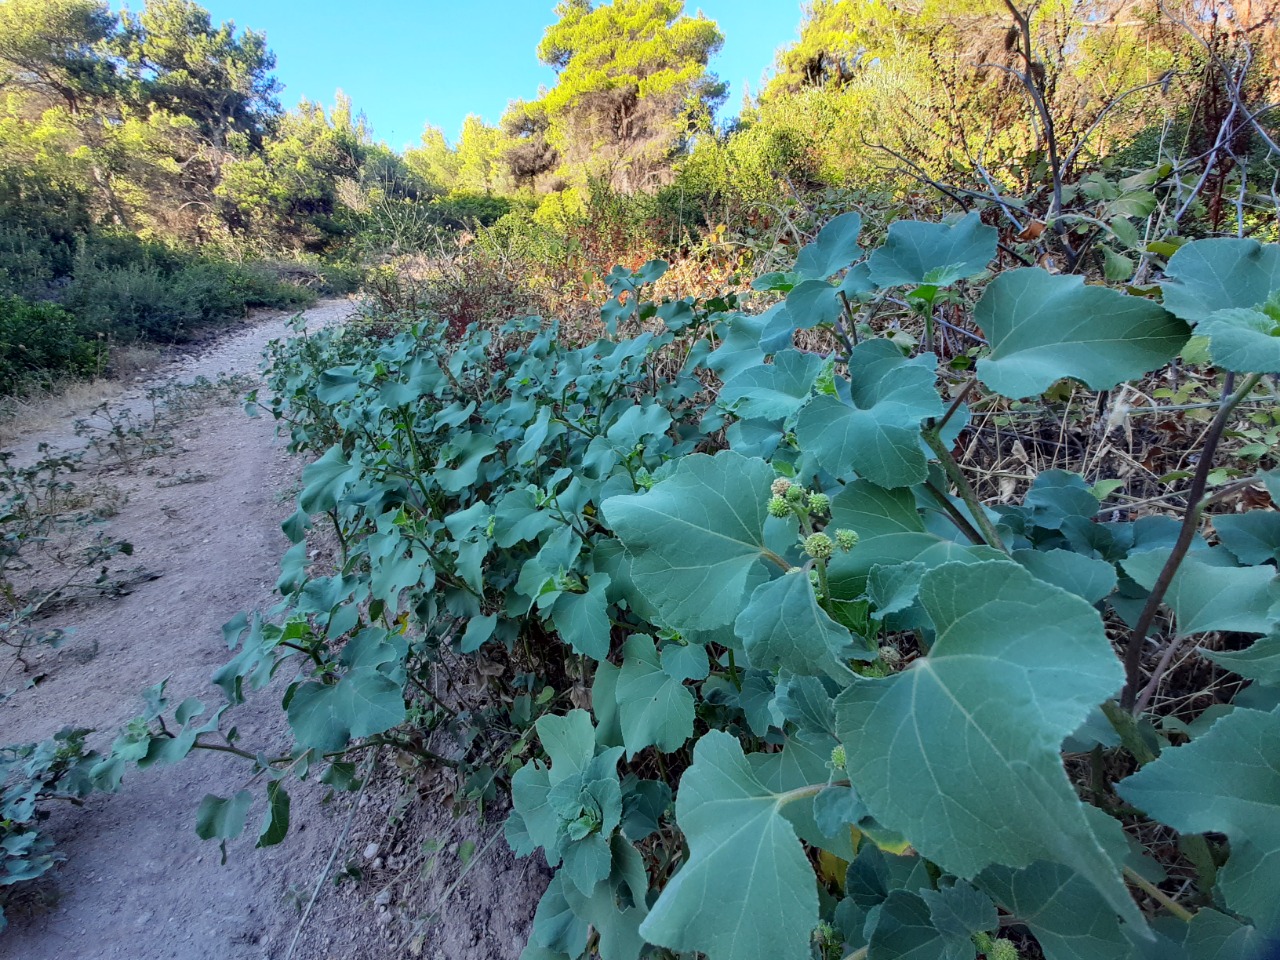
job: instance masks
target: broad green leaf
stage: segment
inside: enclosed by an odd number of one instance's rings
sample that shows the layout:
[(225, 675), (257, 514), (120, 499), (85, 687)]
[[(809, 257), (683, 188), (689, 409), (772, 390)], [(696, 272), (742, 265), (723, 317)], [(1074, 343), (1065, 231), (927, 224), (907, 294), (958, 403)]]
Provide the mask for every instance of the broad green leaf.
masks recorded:
[(627, 839), (638, 842), (656, 832), (672, 801), (671, 789), (665, 782), (657, 780), (640, 780), (632, 773), (623, 782), (623, 814), (621, 829)]
[(849, 266), (862, 255), (857, 242), (862, 223), (860, 214), (853, 212), (848, 212), (835, 217), (824, 226), (814, 241), (800, 249), (794, 270), (800, 279), (824, 280)]
[(594, 888), (609, 875), (611, 864), (609, 838), (621, 822), (622, 804), (620, 785), (615, 773), (604, 778), (594, 779), (570, 777), (552, 785), (547, 794), (547, 804), (556, 815), (558, 823), (556, 849), (563, 861), (561, 870), (583, 895), (590, 895)]
[(525, 764), (512, 776), (512, 800), (514, 808), (504, 827), (505, 836), (512, 850), (519, 856), (528, 856), (540, 847), (544, 849), (549, 866), (556, 867), (560, 861), (556, 848), (560, 825), (558, 816), (548, 802), (550, 783), (548, 768), (536, 761)]
[(1131, 960), (1131, 944), (1111, 907), (1091, 883), (1067, 867), (1057, 863), (1039, 861), (1021, 869), (993, 866), (983, 871), (977, 879), (978, 885), (1010, 913), (1031, 928), (1047, 960)]
[(853, 473), (884, 487), (901, 487), (922, 481), (927, 474), (927, 461), (921, 446), (919, 426), (924, 419), (941, 415), (945, 411), (934, 385), (936, 358), (928, 353), (907, 360), (893, 343), (883, 339), (867, 341), (854, 349), (849, 365), (852, 404), (830, 395), (818, 395), (800, 410), (795, 432), (804, 450), (815, 458), (821, 467), (839, 478)]
[(997, 929), (999, 923), (996, 908), (990, 897), (971, 884), (961, 881), (942, 885), (936, 890), (922, 889), (919, 895), (928, 904), (931, 920), (935, 928), (946, 938), (953, 940), (959, 938), (970, 939), (973, 934)]
[(610, 844), (614, 868), (611, 876), (597, 884), (588, 897), (570, 883), (562, 886), (564, 899), (576, 917), (589, 923), (599, 936), (598, 951), (600, 960), (637, 960), (645, 945), (637, 930), (646, 913), (647, 878), (642, 860), (634, 848), (622, 838), (615, 836)]
[(870, 940), (870, 955), (885, 960), (974, 960), (976, 949), (971, 938), (974, 933), (995, 929), (998, 923), (995, 909), (990, 899), (968, 884), (963, 882), (936, 890), (924, 889), (915, 894), (901, 889), (890, 892), (878, 914)]
[(1124, 679), (1098, 613), (1083, 600), (1035, 578), (1012, 561), (947, 564), (924, 574), (919, 598), (935, 627), (936, 639), (927, 657), (917, 660), (909, 670), (884, 679), (856, 681), (837, 698), (838, 727), (853, 785), (874, 817), (887, 828), (902, 833), (921, 854), (959, 877), (970, 878), (992, 863), (1020, 867), (1044, 858), (1076, 867), (1106, 898), (1113, 909), (1141, 923), (1138, 911), (1120, 879), (1120, 869), (1087, 816), (1061, 766), (1060, 745)]
[(776, 689), (776, 707), (781, 717), (797, 726), (805, 733), (835, 737), (835, 716), (832, 696), (821, 678), (808, 676), (791, 676), (782, 678)]
[(1028, 550), (1017, 550), (1012, 553), (1013, 559), (1038, 578), (1062, 588), (1092, 603), (1097, 603), (1109, 594), (1116, 587), (1117, 576), (1114, 564), (1062, 549), (1048, 551)]
[(884, 245), (872, 253), (868, 261), (871, 279), (880, 287), (927, 284), (933, 286), (947, 286), (959, 280), (982, 273), (996, 254), (998, 231), (994, 228), (983, 225), (977, 213), (971, 213), (953, 224), (900, 220), (891, 224)]
[(290, 798), (281, 781), (272, 781), (267, 788), (267, 799), (268, 809), (257, 840), (256, 847), (260, 848), (278, 844), (284, 839), (288, 832), (290, 820)]
[(1275, 960), (1280, 954), (1280, 940), (1263, 937), (1256, 929), (1211, 908), (1199, 908), (1189, 924), (1175, 917), (1159, 917), (1154, 924), (1156, 935), (1155, 941), (1135, 940), (1136, 949), (1132, 960)]
[(1270, 510), (1252, 510), (1242, 514), (1227, 514), (1212, 516), (1212, 523), (1221, 543), (1244, 565), (1254, 565), (1280, 560), (1280, 511)]
[(597, 573), (588, 578), (589, 589), (584, 593), (561, 593), (552, 607), (552, 618), (558, 632), (574, 651), (597, 660), (604, 660), (609, 654), (611, 638), (611, 623), (608, 613), (608, 602), (606, 593), (611, 578), (605, 573)]
[(874, 660), (877, 655), (864, 647), (856, 650), (851, 632), (836, 622), (822, 609), (808, 575), (798, 569), (758, 586), (735, 622), (735, 631), (740, 638), (752, 666), (765, 670), (781, 669), (794, 674), (807, 675), (822, 673), (847, 681), (853, 674), (847, 662), (852, 659)]
[(1260, 310), (1245, 308), (1217, 310), (1199, 322), (1195, 328), (1197, 336), (1207, 336), (1213, 364), (1222, 369), (1240, 373), (1280, 373), (1280, 323)]
[[(445, 445), (442, 449), (441, 458), (433, 474), (436, 481), (446, 492), (457, 493), (464, 491), (475, 485), (480, 467), (483, 461), (499, 450), (493, 438), (477, 433), (467, 433)], [(456, 464), (452, 466), (445, 466), (450, 463)]]
[(1195, 325), (1220, 310), (1257, 307), (1265, 303), (1280, 287), (1280, 244), (1263, 245), (1252, 239), (1214, 238), (1197, 240), (1184, 245), (1170, 258), (1165, 271), (1167, 279), (1162, 283), (1165, 307), (1175, 315)]
[(329, 449), (316, 461), (304, 468), (301, 477), (303, 488), (299, 496), (299, 508), (309, 514), (321, 513), (333, 509), (347, 488), (359, 478), (361, 470), (359, 463), (352, 464), (344, 455), (340, 445)]
[(713, 457), (699, 454), (680, 459), (672, 472), (646, 493), (611, 497), (602, 504), (602, 515), (633, 559), (631, 574), (635, 585), (669, 626), (683, 631), (712, 629), (732, 623), (749, 592), (768, 576), (762, 560), (773, 555), (764, 544), (764, 530), (770, 486), (777, 474), (767, 463), (724, 450)]
[(495, 614), (471, 617), (459, 641), (459, 651), (465, 654), (473, 653), (492, 637), (499, 617)]
[[(1250, 633), (1267, 633), (1275, 622), (1268, 610), (1280, 600), (1280, 582), (1276, 578), (1275, 568), (1269, 566), (1249, 567), (1221, 566), (1212, 562), (1216, 551), (1193, 551), (1184, 558), (1165, 595), (1164, 602), (1174, 611), (1179, 637), (1214, 630), (1226, 630)], [(1122, 563), (1123, 570), (1146, 590), (1152, 589), (1171, 552), (1167, 547), (1130, 555)]]
[(537, 720), (536, 727), (539, 739), (549, 758), (552, 770), (550, 783), (555, 784), (571, 776), (582, 774), (595, 756), (596, 740), (590, 714), (583, 710), (573, 710), (563, 715), (547, 714)]
[[(918, 572), (955, 560), (977, 561), (1003, 559), (1004, 555), (993, 548), (947, 539), (927, 530), (913, 494), (906, 488), (888, 490), (866, 481), (860, 480), (846, 485), (832, 500), (832, 527), (852, 529), (861, 538), (848, 554), (837, 553), (829, 565), (829, 578), (833, 593), (840, 598), (855, 598), (863, 593), (869, 573), (874, 566), (899, 567), (911, 561), (922, 565)], [(895, 577), (895, 587), (905, 589), (910, 594), (912, 588)]]
[(551, 879), (536, 909), (530, 935), (530, 944), (521, 955), (522, 960), (550, 960), (547, 954), (531, 953), (531, 949), (541, 948), (557, 958), (565, 957), (578, 958), (585, 949), (590, 935), (590, 923), (576, 916), (565, 895), (573, 887), (564, 876), (556, 875)]
[(826, 364), (822, 357), (788, 349), (776, 354), (773, 363), (749, 368), (726, 382), (718, 395), (718, 401), (742, 419), (784, 420), (798, 410), (810, 394), (814, 382)]
[(1021, 510), (1033, 526), (1049, 530), (1062, 530), (1064, 525), (1077, 518), (1092, 520), (1099, 510), (1099, 501), (1086, 481), (1079, 474), (1060, 470), (1049, 470), (1038, 473), (1024, 499)]
[(716, 328), (721, 344), (707, 356), (706, 366), (726, 381), (745, 370), (761, 364), (764, 359), (765, 352), (761, 347), (762, 334), (773, 318), (786, 310), (785, 303), (778, 303), (762, 313), (750, 315), (738, 313), (731, 314)]
[(694, 643), (685, 644), (669, 643), (661, 649), (660, 659), (663, 671), (676, 681), (690, 680), (699, 681), (706, 678), (710, 671), (710, 661), (705, 647)]
[(944, 938), (933, 924), (928, 905), (917, 895), (899, 890), (890, 894), (876, 915), (875, 925), (871, 932), (869, 956), (891, 960), (974, 960), (976, 953), (975, 945), (967, 938)]
[[(826, 825), (820, 824), (817, 817), (818, 799), (825, 790), (819, 790), (832, 779), (831, 756), (837, 742), (831, 736), (794, 733), (781, 741), (782, 750), (770, 753), (751, 753), (746, 759), (760, 783), (777, 794), (798, 790), (806, 792), (803, 799), (783, 805), (782, 812), (802, 840), (811, 845), (825, 850), (846, 861), (852, 860), (857, 852), (849, 826), (866, 818), (866, 809), (857, 803), (857, 819), (839, 825), (835, 830), (828, 830), (834, 809), (824, 810)], [(848, 813), (848, 804), (834, 804), (843, 807)], [(832, 797), (823, 802), (829, 804)]]
[(1184, 833), (1224, 832), (1232, 842), (1228, 862), (1219, 870), (1219, 886), (1230, 910), (1251, 919), (1266, 936), (1280, 936), (1280, 899), (1274, 895), (1280, 887), (1280, 714), (1239, 708), (1217, 720), (1207, 733), (1182, 746), (1164, 749), (1158, 758), (1115, 786), (1121, 797), (1159, 821)]
[(616, 689), (620, 669), (607, 661), (601, 661), (596, 664), (591, 691), (591, 710), (596, 722), (595, 741), (600, 747), (617, 747), (623, 744), (622, 736), (617, 706)]
[(1259, 639), (1246, 649), (1237, 651), (1220, 651), (1200, 650), (1201, 654), (1221, 666), (1241, 676), (1267, 686), (1280, 686), (1280, 633), (1273, 633)]
[(645, 635), (634, 635), (623, 646), (623, 661), (616, 689), (622, 735), (629, 759), (651, 744), (666, 753), (678, 750), (693, 733), (694, 697), (689, 689), (663, 671), (653, 641)]
[(990, 354), (978, 362), (978, 379), (999, 394), (1014, 399), (1040, 395), (1059, 379), (1072, 378), (1095, 390), (1106, 390), (1126, 380), (1137, 378), (1173, 360), (1190, 335), (1187, 326), (1153, 302), (1099, 286), (1086, 286), (1080, 276), (1054, 275), (1035, 267), (1002, 272), (987, 288), (975, 309), (974, 319), (990, 341)]
[(372, 667), (360, 667), (347, 672), (335, 685), (310, 680), (298, 686), (289, 702), (287, 712), (290, 725), (299, 744), (326, 752), (341, 750), (353, 739), (382, 733), (404, 722), (407, 714), (401, 685)]
[(639, 931), (648, 942), (677, 951), (701, 951), (711, 960), (810, 960), (810, 936), (819, 919), (815, 876), (802, 846), (781, 808), (790, 798), (767, 789), (753, 773), (736, 738), (715, 730), (701, 737), (694, 750), (694, 762), (681, 779), (676, 804), (676, 817), (690, 847), (690, 858), (668, 882)]
[(323, 371), (318, 378), (316, 390), (317, 399), (326, 404), (335, 405), (347, 402), (355, 398), (359, 394), (360, 378), (357, 367), (346, 365)]
[(240, 791), (229, 799), (209, 794), (202, 799), (196, 814), (196, 832), (198, 837), (205, 840), (212, 839), (224, 840), (237, 838), (243, 831), (248, 811), (252, 802), (252, 793), (246, 789)]

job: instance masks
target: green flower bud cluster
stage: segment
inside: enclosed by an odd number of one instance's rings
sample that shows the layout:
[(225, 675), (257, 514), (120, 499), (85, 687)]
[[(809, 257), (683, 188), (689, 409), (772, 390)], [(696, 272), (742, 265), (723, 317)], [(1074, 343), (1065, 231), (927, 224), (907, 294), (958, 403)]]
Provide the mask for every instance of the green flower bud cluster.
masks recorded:
[(839, 744), (831, 750), (831, 765), (836, 769), (841, 770), (845, 769), (847, 762), (847, 757), (845, 747), (841, 744)]
[(822, 944), (839, 944), (842, 939), (834, 927), (825, 921), (820, 921), (814, 931), (814, 937), (816, 941)]
[(831, 503), (830, 498), (825, 494), (817, 492), (813, 492), (808, 495), (807, 504), (809, 512), (815, 514), (825, 514), (829, 511)]
[(985, 932), (981, 932), (973, 935), (972, 939), (977, 950), (985, 956), (987, 960), (1020, 960), (1019, 952), (1013, 942), (1004, 938), (994, 938)]
[(794, 504), (798, 504), (805, 500), (806, 495), (803, 487), (799, 485), (790, 485), (786, 491), (785, 496), (788, 501)]
[(834, 554), (835, 544), (827, 534), (819, 532), (809, 535), (804, 542), (804, 551), (816, 560), (828, 560)]
[(644, 490), (651, 490), (655, 483), (654, 479), (647, 469), (642, 468), (636, 472), (635, 482), (637, 487)]
[(770, 516), (781, 519), (787, 517), (792, 511), (791, 505), (781, 496), (774, 495), (769, 499), (767, 507)]
[(853, 548), (858, 542), (859, 538), (857, 533), (851, 530), (842, 528), (835, 531), (835, 540), (837, 544), (842, 551), (847, 552)]

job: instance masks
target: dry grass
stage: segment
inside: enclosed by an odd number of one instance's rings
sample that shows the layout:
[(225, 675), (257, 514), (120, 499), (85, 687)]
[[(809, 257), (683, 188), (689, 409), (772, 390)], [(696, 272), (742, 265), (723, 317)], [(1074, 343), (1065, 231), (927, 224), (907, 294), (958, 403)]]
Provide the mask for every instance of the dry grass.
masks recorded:
[(80, 415), (86, 414), (106, 400), (117, 395), (122, 387), (158, 363), (161, 355), (158, 349), (132, 345), (114, 348), (111, 357), (109, 375), (89, 381), (70, 379), (56, 381), (23, 397), (0, 397), (0, 447), (7, 447), (32, 434), (47, 431)]

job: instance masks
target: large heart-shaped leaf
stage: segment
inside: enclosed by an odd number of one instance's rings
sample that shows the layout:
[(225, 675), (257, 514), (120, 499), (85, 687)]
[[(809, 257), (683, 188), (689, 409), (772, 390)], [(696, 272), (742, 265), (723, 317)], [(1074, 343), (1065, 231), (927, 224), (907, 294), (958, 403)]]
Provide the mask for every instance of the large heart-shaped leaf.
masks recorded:
[(693, 733), (694, 713), (694, 698), (689, 689), (662, 669), (658, 653), (652, 640), (645, 635), (634, 635), (623, 646), (623, 663), (615, 687), (622, 735), (629, 759), (651, 744), (666, 753), (678, 750)]
[(797, 411), (810, 394), (814, 382), (825, 365), (823, 358), (816, 355), (788, 349), (776, 354), (773, 364), (751, 367), (725, 382), (718, 396), (718, 402), (743, 419), (755, 419), (784, 420)]
[(777, 474), (766, 462), (725, 450), (714, 456), (696, 455), (681, 459), (671, 474), (645, 493), (612, 497), (602, 504), (602, 514), (633, 559), (631, 574), (637, 588), (670, 626), (683, 631), (712, 629), (733, 623), (747, 594), (768, 577), (762, 559), (775, 556), (763, 542), (770, 485)]
[(1132, 945), (1115, 915), (1098, 891), (1083, 877), (1061, 864), (1040, 861), (1018, 870), (999, 866), (988, 868), (978, 877), (978, 884), (1002, 906), (1032, 930), (1047, 960), (1132, 960)]
[(303, 469), (302, 476), (303, 489), (299, 495), (299, 508), (309, 514), (320, 513), (333, 509), (348, 487), (360, 477), (360, 465), (349, 461), (339, 445), (327, 450), (320, 458)]
[(371, 666), (349, 670), (335, 685), (308, 680), (297, 688), (289, 702), (287, 711), (289, 722), (299, 743), (325, 752), (339, 750), (347, 746), (351, 739), (382, 733), (404, 722), (406, 711), (401, 685)]
[(952, 225), (917, 221), (896, 221), (890, 225), (885, 243), (869, 257), (870, 277), (878, 286), (919, 285), (944, 286), (981, 273), (996, 254), (998, 234), (996, 229), (982, 224), (978, 213), (970, 213)]
[[(1222, 563), (1221, 549), (1193, 552), (1183, 559), (1163, 599), (1174, 610), (1178, 634), (1182, 636), (1214, 630), (1259, 633), (1268, 632), (1275, 622), (1269, 610), (1280, 601), (1280, 583), (1272, 566), (1240, 567)], [(1125, 572), (1145, 589), (1152, 589), (1171, 552), (1167, 547), (1131, 555), (1121, 563)]]
[(1208, 336), (1211, 356), (1215, 365), (1223, 369), (1239, 373), (1280, 373), (1280, 324), (1268, 312), (1247, 308), (1230, 308), (1216, 311), (1200, 321), (1196, 328), (1196, 335)]
[(717, 730), (704, 735), (695, 747), (694, 762), (681, 779), (676, 804), (677, 821), (689, 843), (690, 857), (665, 887), (639, 931), (648, 942), (677, 951), (699, 951), (712, 960), (810, 960), (809, 939), (818, 919), (818, 902), (814, 873), (792, 826), (781, 811), (788, 797), (766, 788), (752, 771), (737, 739)]
[(1215, 651), (1201, 650), (1202, 654), (1222, 667), (1265, 686), (1280, 686), (1280, 633), (1273, 633), (1259, 639), (1246, 649), (1237, 651)]
[(1054, 275), (1035, 267), (1004, 272), (986, 288), (973, 316), (990, 341), (990, 354), (978, 362), (978, 375), (984, 384), (1004, 396), (1017, 399), (1041, 394), (1059, 379), (1075, 378), (1095, 390), (1104, 390), (1158, 368), (1173, 359), (1189, 337), (1187, 325), (1153, 302), (1098, 286), (1086, 286), (1080, 276)]
[(847, 680), (852, 674), (848, 664), (849, 659), (875, 659), (876, 653), (855, 649), (850, 631), (833, 620), (820, 606), (812, 584), (803, 571), (795, 571), (760, 585), (735, 621), (735, 631), (742, 640), (752, 666), (765, 670), (782, 669), (801, 676), (822, 673)]
[(1122, 683), (1123, 674), (1098, 614), (1086, 601), (1038, 580), (1012, 561), (946, 564), (923, 575), (919, 596), (937, 634), (929, 654), (904, 672), (882, 680), (857, 681), (837, 698), (838, 729), (847, 754), (851, 782), (873, 816), (887, 828), (902, 833), (922, 855), (961, 877), (971, 878), (989, 865), (1025, 866), (1040, 859), (1063, 863), (1085, 876), (1117, 912), (1141, 925), (1141, 916), (1120, 878), (1120, 867), (1111, 854), (1120, 836), (1101, 838), (1061, 767), (1060, 744)]
[(1280, 886), (1280, 714), (1238, 708), (1216, 721), (1207, 733), (1182, 746), (1164, 750), (1157, 759), (1115, 787), (1122, 798), (1158, 820), (1184, 833), (1221, 832), (1231, 839), (1231, 855), (1219, 874), (1219, 885), (1231, 910), (1252, 919), (1261, 931), (1270, 936), (1280, 935), (1280, 899), (1274, 894)]
[(908, 588), (899, 578), (893, 578), (894, 590), (906, 589), (912, 597), (925, 570), (952, 561), (972, 562), (1001, 559), (1003, 555), (993, 548), (945, 538), (927, 528), (914, 496), (908, 488), (889, 490), (860, 479), (844, 486), (832, 501), (832, 525), (858, 533), (859, 541), (849, 553), (837, 553), (830, 563), (828, 576), (834, 594), (841, 599), (853, 599), (863, 594), (871, 569), (878, 566), (895, 569), (906, 567), (916, 583)]
[(850, 265), (862, 255), (857, 243), (862, 223), (859, 213), (849, 212), (835, 217), (824, 226), (814, 241), (801, 249), (797, 257), (795, 272), (802, 279), (824, 280)]
[(1259, 307), (1280, 289), (1280, 244), (1263, 245), (1252, 239), (1212, 238), (1197, 240), (1183, 245), (1169, 260), (1163, 286), (1165, 307), (1175, 315), (1194, 325), (1220, 310)]
[(936, 357), (929, 353), (908, 359), (888, 340), (872, 340), (855, 347), (849, 362), (851, 404), (827, 394), (818, 395), (801, 409), (795, 430), (803, 448), (815, 458), (821, 467), (839, 478), (855, 473), (884, 487), (900, 487), (923, 481), (927, 472), (927, 460), (921, 446), (919, 426), (925, 418), (940, 416), (945, 410), (934, 385)]

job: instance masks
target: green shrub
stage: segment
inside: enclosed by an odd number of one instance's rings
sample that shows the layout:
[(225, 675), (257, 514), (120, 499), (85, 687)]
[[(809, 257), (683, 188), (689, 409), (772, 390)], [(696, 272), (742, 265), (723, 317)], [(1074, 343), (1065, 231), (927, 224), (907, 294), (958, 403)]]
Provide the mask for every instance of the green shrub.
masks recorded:
[(93, 374), (105, 360), (105, 348), (84, 336), (85, 332), (78, 319), (56, 305), (47, 303), (33, 304), (16, 297), (0, 298), (0, 393), (9, 394), (24, 392), (37, 382), (47, 381), (51, 374), (62, 373), (83, 376)]
[(263, 268), (214, 261), (195, 261), (170, 273), (148, 262), (106, 267), (95, 264), (82, 267), (67, 288), (63, 304), (92, 329), (109, 332), (116, 338), (173, 342), (189, 338), (196, 328), (240, 316), (253, 307), (287, 308), (312, 303), (315, 295), (303, 288), (280, 281)]

